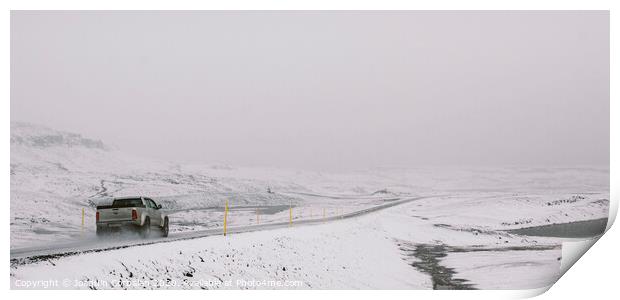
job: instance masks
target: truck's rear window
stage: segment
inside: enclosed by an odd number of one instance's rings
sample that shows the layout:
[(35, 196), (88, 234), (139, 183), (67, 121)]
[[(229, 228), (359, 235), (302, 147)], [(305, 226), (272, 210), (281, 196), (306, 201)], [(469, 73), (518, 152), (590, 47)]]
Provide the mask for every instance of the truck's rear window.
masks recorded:
[(142, 201), (139, 197), (134, 199), (118, 199), (113, 201), (112, 206), (121, 208), (124, 207), (142, 207), (143, 205)]

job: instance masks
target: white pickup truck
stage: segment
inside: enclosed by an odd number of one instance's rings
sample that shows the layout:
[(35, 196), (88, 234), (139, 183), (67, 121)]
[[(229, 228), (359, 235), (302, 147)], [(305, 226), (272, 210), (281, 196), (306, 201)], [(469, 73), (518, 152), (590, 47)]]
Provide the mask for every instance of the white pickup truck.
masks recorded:
[(113, 199), (112, 205), (105, 205), (97, 206), (96, 217), (96, 230), (98, 237), (108, 232), (125, 228), (137, 229), (143, 237), (148, 237), (151, 232), (151, 227), (154, 226), (159, 229), (164, 237), (168, 237), (169, 225), (168, 217), (161, 211), (162, 206), (155, 203), (152, 199), (144, 197), (124, 197)]

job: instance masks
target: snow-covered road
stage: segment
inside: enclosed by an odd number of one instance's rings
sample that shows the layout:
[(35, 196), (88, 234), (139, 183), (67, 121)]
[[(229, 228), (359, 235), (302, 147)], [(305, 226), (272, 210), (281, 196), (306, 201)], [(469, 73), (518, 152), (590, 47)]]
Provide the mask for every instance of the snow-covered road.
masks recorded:
[[(62, 257), (52, 257), (24, 264), (11, 265), (11, 287), (17, 289), (34, 287), (27, 284), (56, 282), (48, 288), (71, 289), (79, 288), (116, 289), (202, 288), (207, 289), (301, 288), (336, 289), (345, 288), (368, 289), (422, 289), (460, 287), (479, 288), (538, 288), (552, 283), (557, 279), (561, 258), (561, 246), (556, 239), (526, 237), (499, 231), (478, 232), (438, 226), (431, 221), (416, 217), (419, 203), (425, 199), (403, 199), (398, 206), (393, 205), (352, 215), (346, 218), (335, 218), (327, 222), (309, 222), (304, 226), (295, 225), (248, 232), (241, 232), (224, 236), (217, 234), (212, 236), (114, 249), (106, 251), (79, 253)], [(498, 281), (493, 278), (510, 278), (510, 281)]]
[[(198, 238), (222, 234), (222, 228), (214, 228), (212, 229), (171, 233), (168, 238), (158, 237), (152, 237), (144, 239), (132, 234), (111, 238), (98, 238), (90, 234), (74, 241), (58, 243), (52, 243), (41, 246), (27, 247), (11, 249), (10, 255), (12, 264), (21, 264), (85, 253), (107, 251), (131, 247)], [(390, 199), (391, 201), (381, 205), (333, 216), (323, 218), (303, 219), (295, 219), (294, 226), (312, 224), (324, 223), (338, 220), (352, 218), (380, 210), (429, 197), (414, 197), (416, 198), (398, 199)], [(290, 222), (277, 222), (271, 223), (231, 227), (226, 230), (230, 233), (236, 233), (276, 229), (290, 226)]]

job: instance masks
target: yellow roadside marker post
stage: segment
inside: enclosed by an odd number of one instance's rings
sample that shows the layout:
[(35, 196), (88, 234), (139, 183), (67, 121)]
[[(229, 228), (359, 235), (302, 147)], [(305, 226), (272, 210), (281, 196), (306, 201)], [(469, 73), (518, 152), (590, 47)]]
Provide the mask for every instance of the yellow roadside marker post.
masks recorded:
[(292, 226), (292, 202), (289, 207), (289, 226)]
[(227, 223), (228, 205), (228, 200), (226, 200), (225, 207), (224, 217), (223, 232), (224, 236), (226, 236), (227, 230)]

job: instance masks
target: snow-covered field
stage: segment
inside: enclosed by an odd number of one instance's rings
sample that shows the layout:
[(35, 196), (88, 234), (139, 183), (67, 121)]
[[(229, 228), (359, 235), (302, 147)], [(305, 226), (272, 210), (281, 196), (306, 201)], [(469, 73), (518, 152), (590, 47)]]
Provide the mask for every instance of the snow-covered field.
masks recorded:
[[(477, 288), (534, 288), (548, 285), (558, 277), (561, 249), (553, 239), (533, 239), (498, 233), (478, 234), (474, 232), (461, 232), (434, 226), (431, 222), (410, 216), (417, 206), (415, 201), (400, 207), (394, 207), (368, 215), (321, 224), (211, 237), (72, 256), (18, 266), (11, 269), (13, 288), (22, 288), (25, 282), (46, 282), (58, 279), (60, 284), (54, 288), (275, 288), (278, 286), (244, 286), (248, 281), (266, 285), (273, 281), (282, 284), (299, 284), (288, 288), (391, 288), (402, 289), (433, 288), (431, 275), (411, 265), (421, 261), (406, 245), (450, 243), (450, 247), (472, 248), (477, 250), (486, 249), (491, 251), (453, 252), (441, 262), (450, 267), (465, 268), (463, 275), (456, 273), (455, 278), (476, 278), (470, 283)], [(510, 275), (511, 281), (501, 283), (496, 280), (497, 275)], [(474, 272), (477, 277), (468, 277), (472, 267), (484, 272)]]
[[(99, 141), (31, 124), (11, 123), (11, 250), (93, 238), (95, 205), (116, 196), (150, 195), (171, 213), (171, 236), (182, 233), (221, 228), (224, 202), (228, 200), (231, 207), (229, 227), (287, 222), (292, 208), (293, 227), (200, 238), (48, 259), (30, 263), (11, 262), (11, 284), (13, 288), (28, 288), (25, 283), (61, 280), (57, 288), (418, 288), (530, 288), (546, 286), (557, 278), (561, 258), (561, 240), (556, 238), (530, 237), (508, 233), (504, 230), (608, 217), (609, 203), (609, 169), (604, 167), (544, 168), (505, 167), (489, 168), (463, 168), (371, 169), (339, 173), (204, 165), (181, 165), (132, 157)], [(299, 221), (344, 215), (415, 196), (421, 199), (359, 216), (316, 224), (301, 225)], [(132, 280), (146, 280), (140, 286), (127, 286)], [(85, 209), (85, 228), (81, 228), (81, 209)]]

